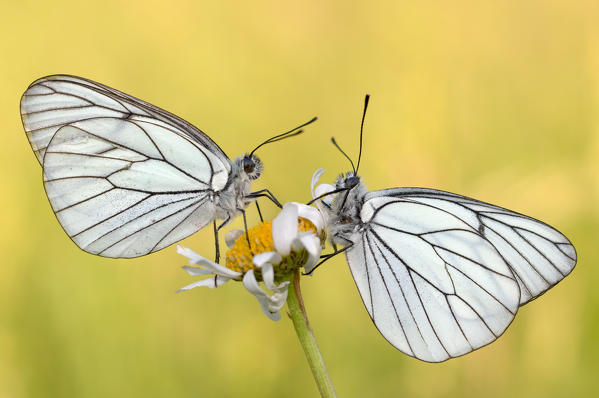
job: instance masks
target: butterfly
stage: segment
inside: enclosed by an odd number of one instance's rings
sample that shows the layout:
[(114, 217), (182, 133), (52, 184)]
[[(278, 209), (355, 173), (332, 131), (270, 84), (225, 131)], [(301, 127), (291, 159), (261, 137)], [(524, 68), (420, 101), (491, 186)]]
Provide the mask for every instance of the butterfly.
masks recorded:
[[(217, 263), (219, 258), (218, 231), (240, 213), (245, 217), (245, 208), (260, 197), (267, 197), (280, 207), (279, 202), (268, 189), (251, 192), (251, 182), (261, 176), (263, 165), (254, 152), (263, 145), (299, 134), (301, 127), (313, 122), (315, 118), (294, 129), (266, 140), (251, 152), (240, 156), (233, 162), (210, 137), (186, 121), (158, 107), (99, 83), (84, 78), (67, 75), (52, 75), (34, 81), (23, 94), (20, 105), (23, 125), (32, 148), (43, 169), (43, 184), (53, 211), (64, 230), (77, 246), (87, 252), (105, 257), (120, 258), (137, 257), (158, 251), (196, 232), (212, 222), (214, 226)], [(217, 228), (216, 220), (224, 220)]]
[(344, 251), (352, 275), (367, 311), (378, 330), (394, 347), (411, 356), (427, 362), (439, 362), (466, 354), (496, 340), (509, 326), (520, 307), (541, 295), (568, 275), (576, 264), (577, 256), (574, 246), (563, 234), (543, 222), (522, 214), (468, 197), (439, 190), (422, 188), (397, 188), (369, 191), (357, 175), (362, 149), (362, 130), (369, 97), (366, 96), (360, 134), (360, 150), (357, 167), (332, 139), (335, 145), (351, 163), (352, 171), (339, 175), (334, 185), (322, 184), (314, 190), (314, 186), (324, 171), (320, 169), (313, 178), (313, 197), (327, 219), (330, 240), (335, 252), (324, 256), (322, 262)]

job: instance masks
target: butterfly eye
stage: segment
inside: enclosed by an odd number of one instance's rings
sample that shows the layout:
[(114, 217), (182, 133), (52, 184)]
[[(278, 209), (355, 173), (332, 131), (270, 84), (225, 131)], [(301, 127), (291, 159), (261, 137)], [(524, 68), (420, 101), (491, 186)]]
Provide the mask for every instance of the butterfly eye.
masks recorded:
[(262, 174), (263, 166), (261, 160), (255, 155), (245, 155), (238, 163), (245, 173), (251, 180), (255, 180)]
[(249, 174), (253, 172), (255, 167), (255, 163), (254, 162), (251, 158), (247, 157), (243, 159), (243, 168), (246, 173)]
[(359, 184), (360, 180), (359, 177), (355, 176), (351, 176), (351, 177), (346, 178), (345, 183), (345, 187), (350, 188), (352, 188)]

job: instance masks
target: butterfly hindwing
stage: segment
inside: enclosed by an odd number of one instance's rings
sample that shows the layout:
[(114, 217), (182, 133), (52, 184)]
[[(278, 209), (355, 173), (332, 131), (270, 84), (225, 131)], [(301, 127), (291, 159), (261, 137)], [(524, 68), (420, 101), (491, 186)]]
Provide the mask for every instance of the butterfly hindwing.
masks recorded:
[(461, 196), (437, 190), (413, 188), (398, 188), (366, 193), (361, 208), (362, 227), (350, 237), (353, 247), (346, 252), (351, 271), (367, 310), (378, 329), (389, 342), (407, 354), (428, 362), (438, 362), (468, 353), (497, 339), (510, 324), (520, 305), (541, 294), (568, 274), (575, 265), (575, 252), (569, 241), (561, 234), (544, 223), (505, 209)]
[[(91, 253), (109, 257), (135, 257), (159, 250), (197, 231), (213, 219), (214, 211), (212, 204), (208, 199), (208, 192), (211, 187), (211, 169), (209, 160), (195, 143), (180, 136), (172, 137), (172, 133), (160, 126), (145, 126), (142, 130), (136, 122), (111, 118), (99, 118), (75, 123), (61, 128), (54, 136), (47, 148), (44, 159), (44, 185), (53, 210), (65, 231), (80, 248)], [(170, 162), (158, 144), (160, 135), (169, 135), (171, 140), (181, 139), (177, 146), (182, 153), (178, 163)], [(185, 164), (186, 158), (196, 161), (193, 165)]]
[(361, 217), (367, 225), (347, 255), (349, 265), (367, 309), (377, 328), (390, 343), (407, 354), (429, 362), (438, 362), (468, 353), (493, 341), (508, 327), (518, 309), (519, 291), (518, 285), (510, 269), (491, 244), (458, 219), (441, 211), (431, 211), (418, 204), (386, 197), (365, 202)]

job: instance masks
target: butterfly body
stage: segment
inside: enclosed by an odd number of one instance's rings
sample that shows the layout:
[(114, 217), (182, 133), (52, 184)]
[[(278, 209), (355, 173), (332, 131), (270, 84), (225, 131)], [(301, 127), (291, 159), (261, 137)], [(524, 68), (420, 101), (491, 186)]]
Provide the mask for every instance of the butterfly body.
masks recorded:
[(245, 154), (237, 158), (233, 164), (228, 186), (227, 184), (222, 190), (213, 192), (211, 197), (215, 205), (215, 211), (214, 218), (226, 220), (231, 220), (240, 214), (240, 209), (244, 209), (252, 202), (257, 199), (250, 198), (252, 180), (259, 178), (262, 171), (262, 164), (257, 156)]
[(360, 211), (362, 207), (364, 196), (367, 192), (366, 186), (362, 183), (360, 178), (354, 175), (352, 171), (338, 176), (335, 182), (335, 189), (349, 189), (341, 194), (336, 195), (332, 201), (325, 202), (325, 207), (329, 223), (329, 239), (332, 244), (340, 244), (344, 245), (351, 241), (351, 239), (354, 234), (362, 232), (364, 228), (367, 228), (360, 217)]

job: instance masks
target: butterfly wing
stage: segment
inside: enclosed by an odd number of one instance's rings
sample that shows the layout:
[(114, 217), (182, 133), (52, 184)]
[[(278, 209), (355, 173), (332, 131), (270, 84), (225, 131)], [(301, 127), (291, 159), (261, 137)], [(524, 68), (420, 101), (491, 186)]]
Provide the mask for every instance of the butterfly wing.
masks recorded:
[[(542, 293), (570, 272), (575, 262), (574, 249), (563, 235), (541, 222), (498, 207), (461, 196), (429, 189), (400, 188), (371, 192), (365, 196), (361, 212), (363, 228), (351, 237), (354, 245), (347, 253), (348, 263), (367, 310), (379, 330), (390, 343), (407, 354), (425, 361), (438, 362), (468, 353), (497, 339), (510, 324), (520, 305)], [(526, 276), (533, 264), (541, 274), (553, 276), (544, 284), (534, 284)]]
[(37, 81), (28, 88), (21, 103), (24, 125), (34, 151), (42, 163), (45, 189), (53, 209), (64, 230), (79, 247), (88, 252), (108, 257), (136, 257), (156, 251), (188, 236), (207, 225), (216, 216), (212, 194), (221, 190), (228, 184), (231, 163), (221, 150), (203, 133), (175, 116), (134, 98), (88, 80), (67, 76), (52, 76)]

